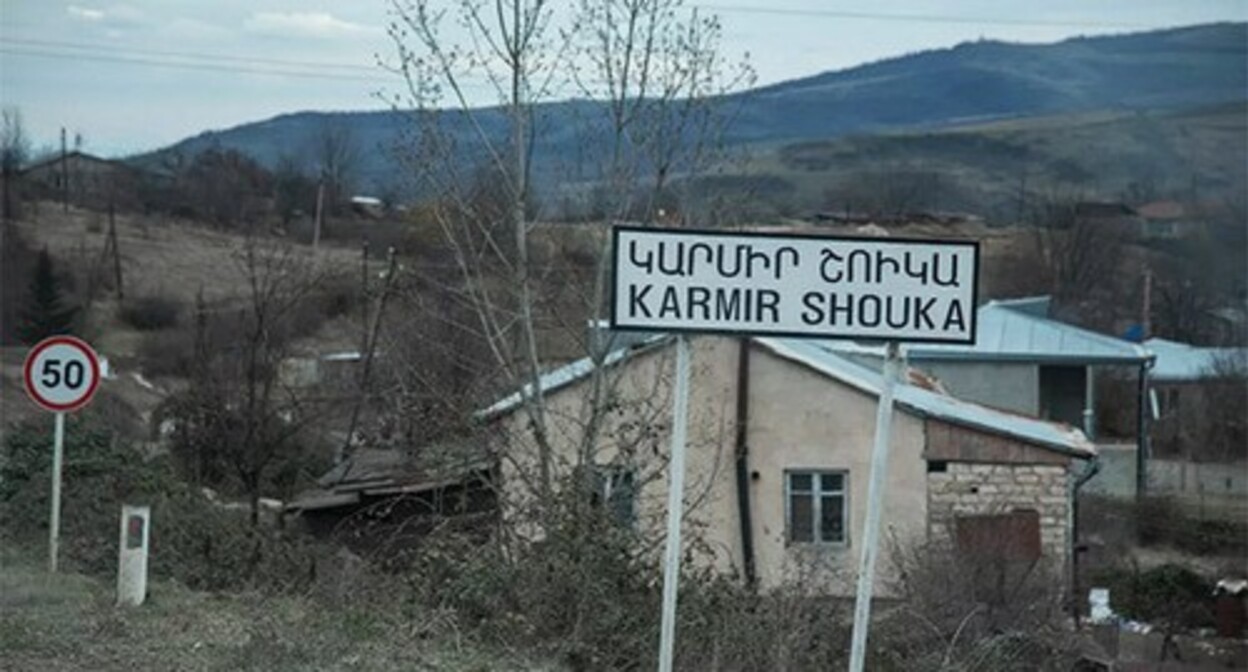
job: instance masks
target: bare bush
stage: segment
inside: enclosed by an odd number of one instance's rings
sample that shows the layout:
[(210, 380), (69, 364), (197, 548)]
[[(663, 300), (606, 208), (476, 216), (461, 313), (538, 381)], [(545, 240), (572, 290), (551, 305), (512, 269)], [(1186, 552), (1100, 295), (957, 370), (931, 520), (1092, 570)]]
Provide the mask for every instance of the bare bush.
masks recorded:
[(894, 545), (892, 557), (898, 577), (895, 589), (899, 602), (881, 613), (879, 627), (872, 631), (873, 669), (927, 671), (1068, 670), (1075, 661), (1075, 642), (1065, 625), (1063, 608), (1066, 598), (1061, 568), (1044, 559), (1017, 558), (1005, 545), (997, 552), (981, 548), (974, 553), (958, 551), (945, 538), (907, 547)]
[(176, 298), (162, 295), (149, 295), (129, 300), (122, 305), (119, 312), (119, 316), (124, 323), (139, 331), (156, 331), (170, 328), (177, 325), (182, 305)]

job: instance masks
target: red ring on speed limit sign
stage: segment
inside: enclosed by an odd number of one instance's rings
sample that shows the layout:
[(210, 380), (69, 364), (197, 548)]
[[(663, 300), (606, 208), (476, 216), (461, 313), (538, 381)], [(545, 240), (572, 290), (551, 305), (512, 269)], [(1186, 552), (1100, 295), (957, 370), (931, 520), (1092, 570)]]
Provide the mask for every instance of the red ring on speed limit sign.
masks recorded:
[(73, 336), (52, 336), (41, 341), (32, 348), (25, 361), (23, 372), (23, 379), (27, 393), (34, 402), (45, 409), (56, 412), (67, 412), (76, 410), (88, 404), (99, 386), (100, 370), (98, 357), (92, 348), (85, 342)]

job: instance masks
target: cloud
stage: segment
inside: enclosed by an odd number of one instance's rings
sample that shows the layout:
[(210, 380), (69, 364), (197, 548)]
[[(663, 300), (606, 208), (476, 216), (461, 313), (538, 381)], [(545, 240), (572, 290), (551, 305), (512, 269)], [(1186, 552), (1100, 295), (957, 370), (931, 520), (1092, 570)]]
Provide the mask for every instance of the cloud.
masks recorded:
[(377, 32), (373, 27), (342, 20), (326, 12), (255, 12), (244, 21), (244, 29), (249, 32), (282, 37), (336, 38), (357, 36)]
[(67, 6), (67, 12), (73, 19), (84, 21), (98, 22), (105, 18), (105, 12), (99, 9), (89, 8), (71, 4)]
[(128, 5), (114, 5), (107, 8), (89, 7), (75, 4), (71, 4), (66, 7), (66, 11), (73, 20), (96, 23), (105, 22), (116, 24), (137, 24), (142, 23), (145, 17), (143, 11)]

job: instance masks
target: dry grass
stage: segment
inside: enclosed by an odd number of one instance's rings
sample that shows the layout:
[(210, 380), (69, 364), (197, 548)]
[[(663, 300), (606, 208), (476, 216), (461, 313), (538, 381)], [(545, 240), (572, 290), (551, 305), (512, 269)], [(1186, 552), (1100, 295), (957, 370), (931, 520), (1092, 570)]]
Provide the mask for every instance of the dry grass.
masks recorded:
[(161, 670), (367, 670), (390, 669), (421, 670), (523, 670), (556, 669), (514, 654), (487, 650), (431, 618), (400, 618), (383, 610), (371, 610), (358, 605), (330, 608), (312, 598), (199, 593), (172, 583), (159, 582), (150, 586), (148, 603), (135, 609), (114, 607), (112, 585), (79, 575), (63, 574), (54, 577), (12, 558), (0, 558), (0, 645), (4, 669), (54, 671)]
[[(192, 304), (201, 286), (208, 302), (226, 301), (242, 293), (246, 288), (235, 257), (245, 241), (243, 235), (210, 229), (203, 226), (164, 217), (118, 214), (116, 218), (118, 245), (121, 252), (124, 290), (130, 297), (158, 293)], [(46, 246), (58, 261), (70, 261), (79, 275), (97, 271), (103, 281), (111, 283), (112, 265), (99, 263), (107, 238), (107, 214), (73, 208), (64, 213), (56, 204), (44, 202), (18, 227), (34, 249)], [(360, 255), (356, 250), (325, 245), (319, 255), (325, 264), (355, 269)]]

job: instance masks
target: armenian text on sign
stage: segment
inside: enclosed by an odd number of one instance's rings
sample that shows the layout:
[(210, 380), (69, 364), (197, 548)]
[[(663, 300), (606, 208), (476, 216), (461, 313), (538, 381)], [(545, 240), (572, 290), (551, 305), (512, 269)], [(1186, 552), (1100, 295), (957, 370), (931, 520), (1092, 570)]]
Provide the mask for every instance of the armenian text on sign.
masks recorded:
[(979, 245), (973, 241), (832, 238), (798, 235), (749, 234), (617, 227), (613, 232), (614, 292), (611, 321), (615, 328), (930, 342), (973, 343)]

